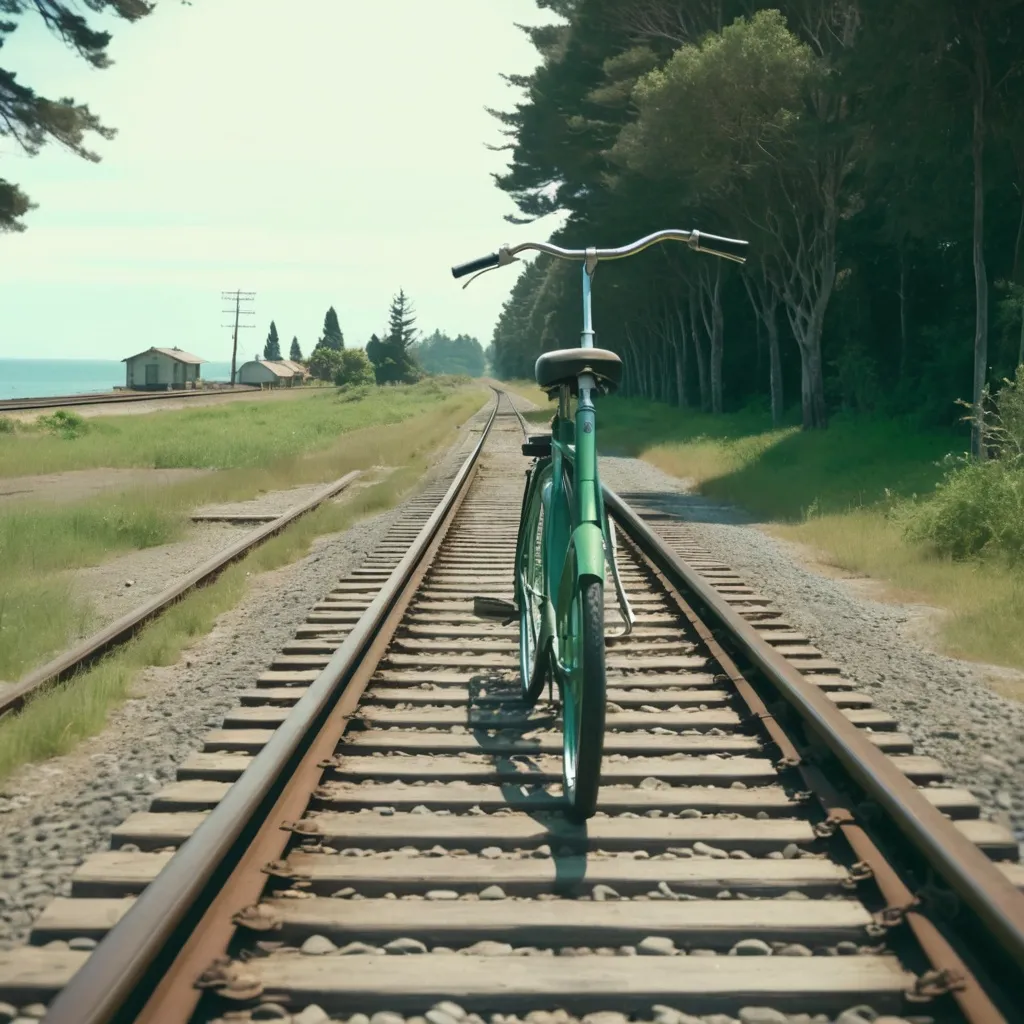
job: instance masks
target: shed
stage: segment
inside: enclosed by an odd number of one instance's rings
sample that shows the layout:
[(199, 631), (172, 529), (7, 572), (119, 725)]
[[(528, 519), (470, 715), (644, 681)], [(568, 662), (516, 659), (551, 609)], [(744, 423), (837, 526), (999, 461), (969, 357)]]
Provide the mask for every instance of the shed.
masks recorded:
[(240, 384), (277, 387), (284, 386), (292, 386), (297, 380), (301, 384), (302, 376), (281, 361), (272, 361), (260, 359), (254, 359), (239, 366), (237, 379)]
[(126, 364), (126, 388), (137, 390), (165, 390), (194, 388), (200, 377), (200, 365), (206, 361), (177, 347), (171, 348), (154, 347), (121, 361)]
[(288, 359), (283, 359), (278, 361), (282, 365), (292, 369), (297, 376), (297, 379), (305, 380), (309, 378), (310, 374), (306, 366), (299, 362)]

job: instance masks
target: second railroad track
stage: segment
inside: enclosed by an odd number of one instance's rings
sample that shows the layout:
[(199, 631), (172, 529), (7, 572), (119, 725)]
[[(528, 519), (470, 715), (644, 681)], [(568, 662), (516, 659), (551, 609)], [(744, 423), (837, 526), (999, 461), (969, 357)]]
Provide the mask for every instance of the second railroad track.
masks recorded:
[(145, 812), (132, 815), (74, 875), (71, 897), (55, 900), (36, 921), (28, 945), (0, 955), (0, 1001), (48, 1004), (52, 1024), (282, 1021), (361, 1024), (566, 1024), (590, 1014), (589, 1024), (694, 1024), (697, 1014), (714, 1024), (859, 1024), (884, 1018), (991, 1024), (1024, 1020), (1019, 991), (1024, 933), (1017, 842), (1002, 826), (984, 820), (971, 792), (950, 784), (942, 764), (914, 752), (913, 740), (729, 568), (701, 551), (683, 524), (655, 503), (607, 498), (620, 530), (619, 567), (638, 622), (631, 636), (617, 639), (618, 611), (609, 593), (607, 727), (599, 813), (584, 826), (569, 824), (560, 809), (561, 737), (556, 703), (526, 709), (518, 698), (517, 628), (473, 618), (474, 596), (510, 597), (522, 481), (522, 423), (502, 395), (487, 428), (444, 494), (427, 494), (373, 555), (311, 610), (306, 623)]

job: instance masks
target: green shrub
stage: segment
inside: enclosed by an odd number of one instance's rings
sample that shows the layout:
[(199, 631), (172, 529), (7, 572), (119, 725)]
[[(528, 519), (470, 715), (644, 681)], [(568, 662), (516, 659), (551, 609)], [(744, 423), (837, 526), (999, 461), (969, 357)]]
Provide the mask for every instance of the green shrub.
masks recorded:
[(15, 422), (6, 416), (0, 416), (0, 434), (13, 434), (16, 430)]
[(335, 354), (337, 355), (336, 366), (333, 379), (337, 386), (349, 386), (374, 385), (376, 381), (374, 370), (365, 353), (362, 349), (347, 349)]
[(907, 537), (931, 544), (940, 553), (959, 560), (977, 556), (999, 555), (1015, 563), (1024, 559), (1024, 469), (1004, 460), (982, 463), (961, 462), (948, 472), (929, 499), (904, 506), (898, 514), (903, 518)]
[(50, 432), (66, 439), (73, 439), (82, 436), (88, 432), (90, 426), (85, 419), (78, 414), (64, 410), (57, 410), (52, 415), (39, 417), (38, 423)]

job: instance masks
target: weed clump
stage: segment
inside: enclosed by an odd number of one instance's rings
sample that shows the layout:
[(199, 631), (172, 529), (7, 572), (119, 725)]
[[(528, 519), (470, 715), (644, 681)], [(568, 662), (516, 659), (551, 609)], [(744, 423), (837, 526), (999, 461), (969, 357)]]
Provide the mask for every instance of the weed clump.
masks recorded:
[(38, 423), (46, 430), (65, 439), (74, 439), (82, 436), (88, 432), (89, 426), (86, 420), (78, 414), (64, 410), (57, 410), (52, 415), (39, 417)]
[(0, 434), (13, 434), (16, 430), (15, 422), (11, 419), (5, 416), (0, 416)]
[(939, 553), (958, 560), (982, 556), (1002, 557), (1015, 564), (1024, 560), (1024, 367), (1020, 367), (1014, 380), (1005, 380), (996, 397), (986, 396), (983, 410), (985, 447), (992, 458), (984, 462), (975, 462), (962, 457), (947, 460), (948, 471), (927, 500), (910, 504), (899, 510), (908, 538), (928, 543)]

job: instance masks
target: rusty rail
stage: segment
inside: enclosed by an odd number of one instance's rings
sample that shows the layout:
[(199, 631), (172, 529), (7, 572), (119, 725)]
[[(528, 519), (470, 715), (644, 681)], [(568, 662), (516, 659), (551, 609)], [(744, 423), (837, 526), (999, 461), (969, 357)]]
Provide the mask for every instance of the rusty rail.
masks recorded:
[(1024, 897), (976, 845), (967, 840), (939, 810), (932, 806), (896, 766), (851, 723), (818, 688), (806, 681), (799, 671), (765, 642), (751, 624), (729, 606), (705, 579), (676, 555), (618, 495), (604, 487), (605, 501), (608, 509), (647, 558), (672, 582), (697, 598), (703, 614), (727, 631), (730, 644), (741, 651), (811, 730), (818, 736), (864, 792), (877, 802), (900, 833), (976, 915), (1018, 968), (1024, 970)]
[(163, 972), (170, 966), (194, 925), (217, 898), (219, 890), (245, 852), (245, 847), (284, 793), (290, 776), (299, 766), (338, 705), (394, 607), (401, 601), (438, 535), (453, 514), (469, 482), (496, 415), (501, 396), (496, 396), (495, 406), (476, 446), (467, 458), (443, 498), (385, 584), (322, 671), (243, 774), (99, 946), (48, 1009), (47, 1024), (99, 1024), (136, 1019)]
[(38, 398), (12, 399), (0, 400), (0, 413), (56, 409), (76, 406), (114, 404), (153, 400), (163, 400), (176, 398), (215, 397), (223, 395), (250, 393), (258, 389), (251, 386), (234, 385), (226, 387), (126, 393), (108, 392), (99, 392), (60, 396), (42, 396)]
[(29, 697), (71, 676), (97, 660), (114, 647), (130, 639), (143, 625), (157, 616), (192, 590), (210, 582), (225, 568), (326, 500), (342, 492), (359, 476), (361, 471), (353, 471), (335, 481), (312, 497), (241, 538), (178, 582), (47, 663), (34, 670), (0, 695), (0, 715), (20, 709)]

